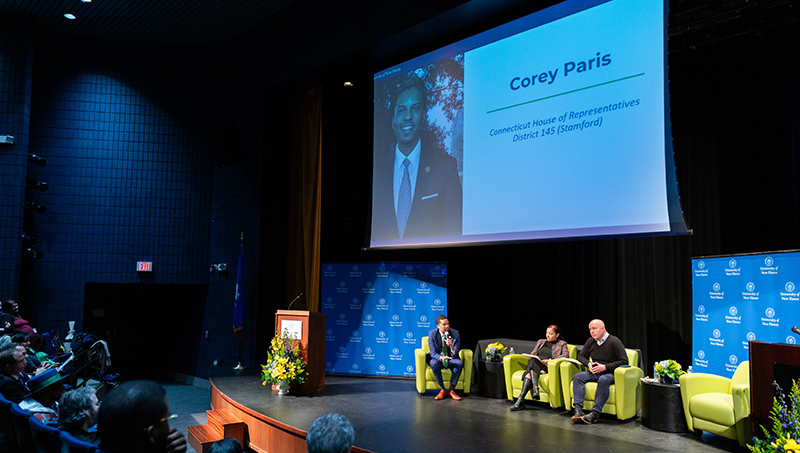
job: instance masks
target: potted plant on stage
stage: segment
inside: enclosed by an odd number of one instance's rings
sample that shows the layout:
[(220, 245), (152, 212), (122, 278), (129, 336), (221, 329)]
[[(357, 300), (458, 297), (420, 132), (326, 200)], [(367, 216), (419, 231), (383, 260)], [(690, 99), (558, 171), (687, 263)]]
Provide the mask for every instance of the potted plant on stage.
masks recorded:
[(487, 361), (498, 362), (502, 360), (503, 353), (505, 352), (507, 348), (499, 342), (495, 342), (488, 345), (485, 350), (485, 356)]
[(678, 381), (680, 375), (685, 374), (680, 364), (672, 359), (664, 360), (655, 364), (655, 373), (660, 379), (662, 383), (671, 385)]
[(262, 386), (268, 383), (277, 385), (278, 394), (283, 395), (288, 394), (291, 382), (305, 383), (307, 374), (305, 369), (306, 365), (300, 353), (299, 343), (290, 336), (287, 330), (284, 330), (282, 334), (277, 334), (272, 340), (270, 349), (267, 360), (268, 364), (262, 364)]

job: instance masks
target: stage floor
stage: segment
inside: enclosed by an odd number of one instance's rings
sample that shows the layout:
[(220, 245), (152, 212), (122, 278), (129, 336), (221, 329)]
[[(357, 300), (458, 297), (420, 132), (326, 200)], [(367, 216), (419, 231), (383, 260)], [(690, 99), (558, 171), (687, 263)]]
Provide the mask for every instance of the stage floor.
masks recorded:
[(672, 434), (651, 430), (642, 426), (639, 417), (624, 423), (605, 415), (596, 425), (572, 424), (567, 411), (554, 411), (544, 404), (528, 405), (528, 410), (509, 413), (510, 402), (470, 395), (458, 402), (448, 398), (437, 402), (432, 391), (421, 397), (416, 391), (414, 381), (372, 378), (326, 376), (326, 389), (311, 396), (279, 396), (268, 386), (262, 386), (256, 370), (234, 371), (226, 367), (213, 367), (210, 378), (212, 384), (224, 395), (238, 404), (306, 433), (315, 419), (327, 413), (340, 413), (349, 418), (355, 429), (355, 447), (382, 453), (432, 451), (442, 445), (448, 451), (551, 452), (593, 451), (598, 452), (706, 452), (739, 451), (736, 441), (705, 433), (701, 439), (693, 434)]

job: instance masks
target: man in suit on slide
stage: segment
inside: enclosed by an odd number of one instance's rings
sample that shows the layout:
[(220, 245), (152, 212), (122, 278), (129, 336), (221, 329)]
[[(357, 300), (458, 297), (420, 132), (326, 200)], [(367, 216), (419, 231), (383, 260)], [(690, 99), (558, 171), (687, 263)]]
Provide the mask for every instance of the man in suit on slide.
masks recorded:
[(392, 126), (396, 140), (393, 152), (375, 156), (373, 181), (374, 187), (372, 225), (372, 239), (377, 240), (391, 240), (462, 235), (462, 189), (457, 170), (456, 159), (437, 148), (432, 138), (428, 139), (423, 133), (427, 109), (426, 105), (427, 93), (422, 83), (401, 88), (395, 102)]

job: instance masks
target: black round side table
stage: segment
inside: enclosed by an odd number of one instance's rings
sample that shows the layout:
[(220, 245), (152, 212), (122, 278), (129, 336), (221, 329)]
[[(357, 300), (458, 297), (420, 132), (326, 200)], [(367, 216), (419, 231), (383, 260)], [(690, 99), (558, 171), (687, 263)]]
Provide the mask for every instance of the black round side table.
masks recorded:
[(642, 425), (653, 430), (676, 433), (688, 432), (685, 416), (682, 404), (680, 389), (679, 385), (670, 385), (646, 381), (642, 381), (641, 391), (642, 403), (641, 413)]

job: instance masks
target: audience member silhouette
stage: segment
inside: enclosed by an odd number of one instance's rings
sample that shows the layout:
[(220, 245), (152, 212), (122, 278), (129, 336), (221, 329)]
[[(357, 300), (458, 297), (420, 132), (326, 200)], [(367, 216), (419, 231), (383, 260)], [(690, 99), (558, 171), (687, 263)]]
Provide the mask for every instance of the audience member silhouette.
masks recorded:
[(308, 453), (349, 453), (354, 441), (354, 430), (349, 420), (343, 415), (331, 413), (320, 417), (315, 420), (310, 429), (306, 438), (307, 444)]
[(176, 417), (170, 414), (165, 390), (158, 384), (152, 381), (128, 381), (111, 390), (104, 398), (98, 414), (98, 430), (100, 434), (100, 449), (109, 453), (184, 453), (187, 448), (186, 439), (178, 430), (169, 426), (169, 420)]
[(78, 389), (68, 391), (62, 395), (58, 407), (58, 420), (61, 430), (66, 431), (74, 437), (84, 442), (95, 444), (99, 444), (99, 433), (92, 429), (97, 422), (98, 414), (100, 405), (95, 393), (95, 390), (89, 387), (83, 387)]

